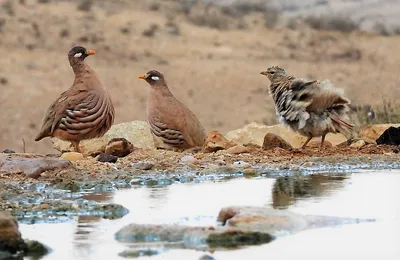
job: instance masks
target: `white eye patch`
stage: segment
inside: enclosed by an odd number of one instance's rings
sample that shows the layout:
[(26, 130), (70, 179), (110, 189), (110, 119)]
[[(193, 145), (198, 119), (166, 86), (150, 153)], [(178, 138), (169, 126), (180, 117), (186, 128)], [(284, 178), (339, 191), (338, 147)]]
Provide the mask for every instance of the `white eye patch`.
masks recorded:
[(155, 81), (158, 81), (159, 79), (160, 78), (156, 76), (152, 76), (151, 79)]
[(80, 53), (77, 53), (73, 56), (76, 57), (80, 57), (84, 54)]

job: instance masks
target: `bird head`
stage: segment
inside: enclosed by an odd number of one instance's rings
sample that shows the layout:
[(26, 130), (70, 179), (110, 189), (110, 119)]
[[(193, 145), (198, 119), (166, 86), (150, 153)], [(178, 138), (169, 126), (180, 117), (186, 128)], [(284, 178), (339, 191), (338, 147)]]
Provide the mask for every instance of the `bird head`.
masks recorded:
[(138, 78), (146, 80), (146, 82), (147, 82), (152, 86), (162, 83), (165, 83), (164, 76), (159, 72), (155, 70), (150, 70), (152, 71), (149, 71), (145, 74), (138, 77)]
[(267, 76), (272, 83), (275, 82), (277, 82), (281, 80), (287, 76), (287, 72), (282, 68), (278, 66), (271, 66), (273, 67), (269, 67), (266, 71), (261, 72), (260, 74)]
[(81, 46), (75, 46), (69, 51), (68, 56), (69, 59), (71, 64), (75, 63), (79, 61), (82, 61), (87, 57), (95, 54), (95, 51), (91, 50), (87, 50), (87, 49)]

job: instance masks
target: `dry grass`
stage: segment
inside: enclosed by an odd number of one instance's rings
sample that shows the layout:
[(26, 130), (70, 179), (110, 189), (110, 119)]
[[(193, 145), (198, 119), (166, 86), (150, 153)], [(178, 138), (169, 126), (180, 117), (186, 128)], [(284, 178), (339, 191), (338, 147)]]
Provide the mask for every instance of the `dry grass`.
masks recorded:
[[(116, 107), (116, 123), (134, 120), (146, 120), (147, 94), (147, 85), (136, 77), (151, 69), (156, 69), (164, 73), (172, 92), (196, 113), (207, 130), (215, 129), (226, 132), (254, 121), (270, 124), (276, 123), (272, 101), (267, 94), (268, 80), (258, 73), (271, 65), (280, 65), (296, 76), (318, 79), (330, 79), (335, 85), (344, 89), (347, 96), (356, 104), (369, 104), (375, 108), (381, 104), (383, 97), (399, 98), (400, 58), (396, 53), (400, 47), (400, 37), (385, 37), (368, 34), (319, 31), (304, 28), (300, 31), (285, 29), (266, 28), (264, 22), (264, 11), (252, 11), (242, 18), (248, 27), (239, 31), (236, 27), (223, 30), (195, 25), (187, 20), (187, 13), (177, 11), (177, 3), (170, 1), (160, 2), (159, 8), (149, 7), (149, 1), (128, 1), (120, 0), (116, 2), (103, 1), (95, 2), (88, 12), (77, 10), (77, 2), (61, 1), (40, 4), (28, 2), (24, 5), (12, 1), (11, 7), (0, 9), (0, 16), (5, 20), (0, 33), (0, 87), (2, 91), (0, 98), (1, 109), (0, 120), (0, 150), (7, 148), (21, 151), (23, 137), (28, 152), (52, 152), (50, 139), (35, 143), (33, 139), (39, 129), (43, 114), (51, 102), (72, 83), (73, 75), (66, 58), (67, 51), (74, 45), (80, 44), (97, 51), (96, 56), (88, 58), (88, 63), (93, 67), (110, 93)], [(141, 34), (154, 24), (158, 28), (148, 37)], [(239, 20), (231, 15), (222, 14), (228, 19)], [(118, 9), (121, 2), (126, 3)], [(392, 116), (390, 120), (397, 120)]]

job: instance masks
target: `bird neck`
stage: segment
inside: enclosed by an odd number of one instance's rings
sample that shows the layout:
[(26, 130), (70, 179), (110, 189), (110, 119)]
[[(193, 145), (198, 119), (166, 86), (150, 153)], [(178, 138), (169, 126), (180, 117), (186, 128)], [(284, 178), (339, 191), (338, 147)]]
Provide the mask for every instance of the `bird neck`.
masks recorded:
[(88, 65), (83, 61), (78, 61), (74, 63), (70, 63), (75, 75), (74, 84), (74, 85), (78, 85), (82, 86), (82, 83), (86, 82), (90, 82), (90, 84), (84, 84), (85, 88), (102, 87), (102, 85), (96, 74), (91, 68), (89, 65)]

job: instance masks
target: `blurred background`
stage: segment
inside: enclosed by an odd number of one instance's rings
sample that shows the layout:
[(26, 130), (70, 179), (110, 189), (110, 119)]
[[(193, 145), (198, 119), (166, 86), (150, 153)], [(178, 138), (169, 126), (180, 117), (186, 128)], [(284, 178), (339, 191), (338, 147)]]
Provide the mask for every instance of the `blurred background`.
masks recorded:
[(116, 123), (135, 120), (146, 120), (148, 85), (136, 77), (155, 68), (164, 74), (172, 92), (195, 113), (208, 131), (215, 129), (225, 133), (254, 121), (266, 124), (277, 124), (273, 104), (268, 95), (269, 80), (258, 73), (273, 65), (279, 65), (295, 76), (316, 79), (330, 79), (336, 86), (344, 89), (347, 96), (352, 100), (355, 120), (360, 124), (387, 122), (398, 122), (399, 113), (396, 101), (400, 94), (400, 19), (400, 0), (265, 0), (253, 1), (217, 0), (67, 0), (0, 0), (0, 151), (7, 148), (22, 152), (22, 138), (26, 143), (26, 152), (53, 153), (50, 138), (37, 143), (32, 141), (39, 130), (44, 112), (60, 93), (69, 88), (73, 81), (73, 74), (66, 57), (71, 46), (80, 45), (96, 51), (96, 55), (89, 57), (86, 62), (95, 70), (110, 93), (116, 109)]

